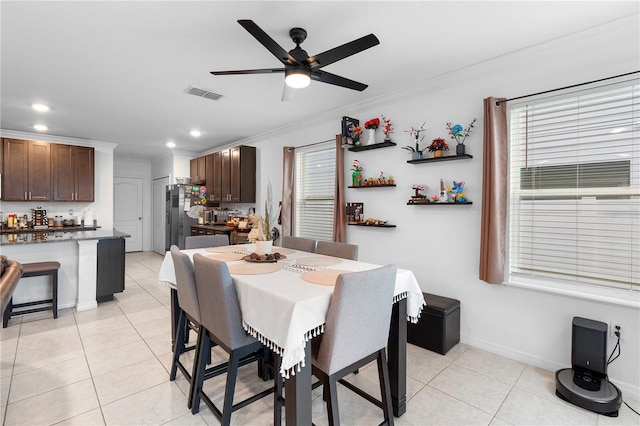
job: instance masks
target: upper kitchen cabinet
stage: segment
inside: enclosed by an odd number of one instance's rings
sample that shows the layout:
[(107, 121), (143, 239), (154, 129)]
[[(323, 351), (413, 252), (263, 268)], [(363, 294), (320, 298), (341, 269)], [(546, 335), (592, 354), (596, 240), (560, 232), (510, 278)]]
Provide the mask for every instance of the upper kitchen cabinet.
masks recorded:
[(51, 152), (49, 143), (4, 138), (3, 143), (3, 164), (2, 199), (6, 201), (47, 201), (51, 199)]
[(245, 146), (238, 146), (222, 152), (221, 164), (222, 202), (255, 203), (256, 195), (256, 151), (255, 147)]
[(206, 158), (207, 157), (203, 156), (190, 160), (190, 176), (193, 184), (204, 184), (206, 179)]
[(53, 201), (79, 201), (94, 202), (94, 148), (68, 145), (51, 144), (51, 158), (53, 197)]
[(208, 191), (208, 200), (214, 202), (222, 202), (222, 152), (216, 152), (206, 156), (206, 182), (205, 184)]

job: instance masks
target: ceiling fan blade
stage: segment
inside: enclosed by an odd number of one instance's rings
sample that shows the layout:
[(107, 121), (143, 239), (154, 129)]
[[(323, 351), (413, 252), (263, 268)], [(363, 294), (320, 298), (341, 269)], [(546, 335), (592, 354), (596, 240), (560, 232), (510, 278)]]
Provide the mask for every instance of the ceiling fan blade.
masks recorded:
[(362, 91), (366, 89), (368, 85), (352, 80), (333, 74), (320, 70), (313, 70), (310, 77), (314, 80), (355, 90)]
[(269, 69), (261, 69), (245, 70), (223, 71), (211, 71), (210, 73), (214, 75), (230, 75), (253, 74), (263, 74), (278, 73), (282, 73), (286, 70), (283, 68), (273, 68)]
[(298, 63), (293, 57), (276, 42), (257, 25), (251, 20), (238, 20), (237, 22), (242, 26), (257, 40), (268, 50), (285, 65), (297, 65)]
[(305, 61), (312, 69), (323, 67), (330, 64), (370, 48), (379, 44), (380, 42), (373, 33), (342, 45), (319, 54), (311, 56)]
[(284, 86), (281, 101), (288, 101), (292, 100), (296, 93), (298, 89), (293, 88), (289, 86), (285, 83)]

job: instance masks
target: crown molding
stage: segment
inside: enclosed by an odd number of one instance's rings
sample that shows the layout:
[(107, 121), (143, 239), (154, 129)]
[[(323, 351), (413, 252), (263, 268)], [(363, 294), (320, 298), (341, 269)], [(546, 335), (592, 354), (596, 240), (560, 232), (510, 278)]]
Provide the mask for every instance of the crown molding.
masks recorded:
[(106, 151), (113, 151), (118, 144), (116, 143), (106, 142), (84, 139), (36, 133), (16, 131), (12, 130), (0, 129), (0, 137), (9, 138), (38, 141), (70, 145), (94, 147)]

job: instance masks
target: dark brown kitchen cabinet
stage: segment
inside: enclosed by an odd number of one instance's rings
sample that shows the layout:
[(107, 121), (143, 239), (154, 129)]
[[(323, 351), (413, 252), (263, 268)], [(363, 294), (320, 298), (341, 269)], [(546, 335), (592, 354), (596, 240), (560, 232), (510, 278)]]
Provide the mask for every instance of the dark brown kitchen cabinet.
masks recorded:
[(51, 166), (50, 144), (48, 143), (4, 138), (3, 143), (3, 165), (2, 190), (2, 199), (6, 201), (47, 201), (51, 199), (51, 182), (50, 178)]
[(222, 202), (222, 152), (216, 152), (206, 156), (206, 184), (208, 197), (209, 201), (216, 202)]
[(114, 293), (120, 293), (124, 291), (125, 287), (125, 242), (124, 238), (117, 238), (115, 239), (104, 239), (99, 241), (97, 245), (97, 270), (96, 293), (96, 300), (99, 302), (113, 300)]
[(222, 152), (221, 165), (222, 198), (221, 202), (255, 203), (256, 193), (256, 151), (255, 147), (245, 146), (238, 146)]
[(94, 148), (67, 145), (51, 144), (51, 161), (53, 194), (53, 201), (79, 201), (94, 202), (94, 189), (95, 185), (94, 176)]
[(206, 158), (207, 157), (203, 156), (190, 160), (190, 176), (193, 184), (201, 184), (205, 183), (206, 177)]

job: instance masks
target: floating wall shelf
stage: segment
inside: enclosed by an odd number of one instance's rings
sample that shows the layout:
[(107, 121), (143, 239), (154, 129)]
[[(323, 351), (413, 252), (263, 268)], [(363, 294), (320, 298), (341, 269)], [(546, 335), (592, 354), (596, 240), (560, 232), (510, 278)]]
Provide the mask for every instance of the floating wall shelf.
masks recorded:
[(395, 228), (396, 226), (397, 225), (387, 224), (377, 224), (357, 223), (348, 223), (348, 225), (353, 226), (375, 227)]
[(396, 184), (380, 184), (376, 185), (362, 185), (348, 186), (348, 188), (370, 188), (389, 187), (396, 187)]
[(458, 160), (465, 159), (469, 159), (473, 158), (472, 156), (468, 154), (463, 154), (465, 155), (457, 155), (438, 157), (430, 158), (426, 158), (415, 160), (407, 160), (407, 163), (415, 164), (419, 163), (423, 163), (443, 161)]
[(396, 146), (396, 143), (389, 141), (385, 141), (387, 142), (383, 142), (370, 145), (364, 145), (357, 147), (352, 147), (348, 148), (349, 151), (356, 152), (369, 150), (382, 148), (387, 147)]
[(468, 202), (445, 202), (447, 203), (439, 202), (407, 202), (407, 205), (431, 205), (429, 206), (436, 205), (467, 205), (474, 204), (470, 201), (466, 201)]

